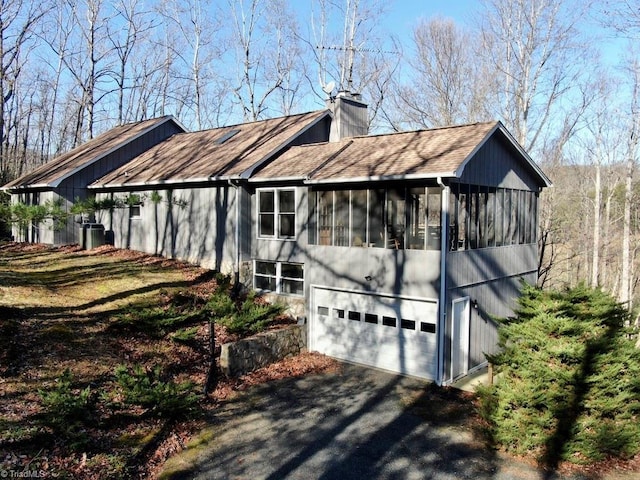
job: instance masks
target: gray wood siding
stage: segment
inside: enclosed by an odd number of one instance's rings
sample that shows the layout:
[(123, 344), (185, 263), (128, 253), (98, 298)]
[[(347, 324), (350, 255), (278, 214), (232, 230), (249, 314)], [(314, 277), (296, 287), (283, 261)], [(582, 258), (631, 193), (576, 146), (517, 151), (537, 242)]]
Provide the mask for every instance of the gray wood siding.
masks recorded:
[(450, 369), (452, 326), (452, 312), (451, 305), (453, 300), (467, 296), (473, 301), (477, 301), (478, 306), (477, 310), (472, 307), (470, 313), (470, 333), (469, 370), (486, 362), (486, 354), (496, 353), (498, 339), (497, 324), (494, 319), (506, 318), (512, 315), (520, 292), (521, 279), (532, 284), (536, 281), (536, 274), (524, 274), (511, 277), (496, 279), (482, 284), (459, 288), (449, 289), (447, 293), (447, 319), (445, 333), (444, 356), (445, 360), (445, 381), (450, 380)]
[[(199, 264), (204, 267), (228, 273), (234, 270), (236, 257), (235, 234), (236, 210), (236, 189), (225, 185), (194, 188), (157, 190), (163, 199), (155, 204), (151, 199), (152, 191), (135, 192), (145, 198), (138, 218), (129, 218), (129, 208), (117, 208), (112, 212), (99, 212), (98, 219), (113, 236), (115, 246), (187, 261)], [(108, 197), (110, 193), (99, 193), (98, 199)], [(128, 194), (120, 193), (115, 195), (124, 198)], [(170, 198), (174, 199), (173, 205), (168, 202)]]
[(447, 272), (448, 278), (447, 282), (448, 288), (457, 288), (482, 283), (496, 279), (537, 272), (537, 244), (532, 244), (517, 245), (452, 252), (447, 253)]
[(472, 303), (476, 301), (479, 309), (471, 308), (470, 329), (469, 369), (483, 364), (486, 360), (485, 353), (496, 353), (498, 339), (497, 328), (494, 318), (505, 318), (513, 315), (520, 293), (521, 281), (535, 283), (537, 279), (537, 246), (530, 244), (447, 253), (447, 319), (445, 333), (445, 380), (450, 380), (450, 359), (452, 327), (452, 300), (469, 297)]
[[(309, 298), (311, 285), (319, 285), (373, 292), (437, 299), (439, 295), (440, 281), (440, 251), (398, 250), (375, 248), (308, 245), (308, 206), (307, 187), (296, 187), (296, 239), (286, 240), (258, 238), (257, 233), (254, 228), (251, 259), (304, 263), (305, 267), (305, 298)], [(251, 208), (252, 224), (257, 226), (257, 195), (253, 195)], [(367, 275), (371, 277), (371, 281), (366, 280)]]
[(297, 146), (301, 145), (326, 142), (329, 141), (329, 134), (331, 122), (330, 118), (324, 118), (315, 125), (294, 139), (290, 146)]
[[(324, 285), (340, 288), (432, 299), (437, 299), (439, 295), (440, 277), (440, 251), (393, 250), (377, 248), (347, 247), (309, 246), (307, 252), (308, 276), (308, 284)], [(371, 277), (370, 281), (364, 277)]]
[[(181, 131), (172, 121), (168, 121), (102, 158), (96, 162), (89, 165), (62, 181), (55, 191), (54, 197), (64, 199), (63, 208), (68, 212), (76, 198), (85, 199), (94, 193), (88, 191), (87, 186), (107, 173), (129, 161), (152, 146)], [(79, 225), (74, 222), (74, 217), (70, 216), (66, 226), (62, 229), (50, 235), (44, 243), (59, 244), (66, 244), (79, 243)]]
[[(38, 225), (32, 225), (24, 229), (19, 228), (16, 224), (12, 225), (12, 235), (16, 241), (23, 242), (43, 243), (48, 244), (54, 244), (56, 232), (52, 221), (48, 219)], [(48, 201), (53, 201), (57, 198), (53, 191), (46, 191), (40, 190), (14, 194), (11, 195), (11, 203), (22, 203), (28, 205), (41, 205)]]
[(529, 167), (521, 160), (516, 158), (501, 136), (496, 135), (487, 141), (467, 164), (459, 181), (461, 183), (519, 189), (524, 190), (538, 191), (539, 187)]

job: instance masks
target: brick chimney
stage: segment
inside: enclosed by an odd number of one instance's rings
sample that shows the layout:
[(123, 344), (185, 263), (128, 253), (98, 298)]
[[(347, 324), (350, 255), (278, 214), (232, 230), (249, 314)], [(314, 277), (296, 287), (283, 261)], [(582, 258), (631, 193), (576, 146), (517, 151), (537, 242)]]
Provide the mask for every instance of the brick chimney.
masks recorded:
[(356, 136), (363, 136), (368, 134), (368, 125), (367, 104), (363, 103), (360, 94), (356, 94), (346, 91), (339, 91), (336, 97), (331, 98), (326, 101), (327, 106), (333, 114), (333, 117), (331, 125), (329, 141), (332, 142), (338, 141), (344, 138)]

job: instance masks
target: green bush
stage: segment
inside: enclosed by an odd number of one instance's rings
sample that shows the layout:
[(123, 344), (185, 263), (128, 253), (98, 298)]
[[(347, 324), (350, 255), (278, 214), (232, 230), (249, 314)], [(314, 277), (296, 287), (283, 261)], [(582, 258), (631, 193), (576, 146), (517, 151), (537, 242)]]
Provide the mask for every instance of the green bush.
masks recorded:
[(124, 364), (115, 368), (115, 377), (125, 405), (137, 405), (147, 409), (153, 416), (174, 418), (191, 416), (195, 412), (199, 397), (194, 393), (194, 384), (190, 382), (177, 383), (170, 381), (163, 381), (160, 366), (148, 371), (141, 365), (136, 365), (130, 370)]
[(226, 294), (217, 292), (211, 298), (207, 306), (212, 314), (215, 318), (215, 322), (226, 327), (233, 334), (245, 335), (258, 333), (264, 330), (277, 316), (281, 315), (284, 309), (282, 305), (263, 302), (258, 299), (255, 293), (250, 293), (243, 302), (237, 305)]
[(171, 340), (181, 343), (189, 343), (195, 341), (197, 333), (198, 333), (199, 327), (195, 326), (196, 327), (192, 327), (178, 330), (171, 335)]
[(11, 214), (10, 199), (10, 195), (4, 192), (0, 192), (0, 241), (12, 238), (11, 237)]
[(48, 200), (41, 205), (28, 205), (20, 202), (6, 205), (0, 207), (0, 221), (7, 225), (14, 224), (22, 230), (31, 226), (39, 226), (45, 219), (51, 219), (53, 230), (59, 230), (65, 226), (67, 222), (67, 214), (63, 208), (64, 201), (61, 198), (54, 201)]
[(209, 316), (203, 301), (192, 295), (178, 294), (167, 305), (153, 306), (131, 306), (122, 313), (117, 315), (114, 326), (122, 327), (141, 332), (154, 337), (163, 337), (169, 332), (192, 324), (205, 321)]
[(40, 390), (39, 393), (45, 412), (53, 424), (66, 423), (84, 420), (90, 411), (91, 407), (91, 392), (90, 387), (80, 390), (72, 388), (73, 376), (67, 368), (60, 377), (56, 381), (55, 387), (49, 391)]
[(43, 404), (45, 422), (60, 436), (67, 440), (72, 450), (82, 450), (89, 441), (85, 431), (85, 425), (93, 416), (93, 402), (90, 388), (80, 389), (72, 388), (73, 376), (68, 368), (56, 381), (55, 387), (49, 391), (40, 390), (39, 395)]
[(228, 292), (222, 290), (218, 290), (209, 297), (206, 307), (209, 314), (217, 320), (233, 315), (237, 311), (235, 303), (228, 293)]
[(241, 335), (255, 334), (263, 330), (284, 312), (283, 305), (266, 303), (254, 293), (250, 293), (243, 301), (234, 300), (230, 292), (231, 286), (230, 277), (218, 275), (216, 279), (218, 283), (218, 288), (205, 302), (202, 298), (194, 294), (184, 293), (176, 293), (166, 304), (147, 306), (132, 306), (116, 316), (114, 327), (123, 327), (157, 337), (162, 337), (173, 331), (180, 329), (173, 338), (179, 341), (186, 335), (185, 340), (193, 336), (193, 331), (185, 330), (189, 326), (211, 320), (228, 328), (230, 333)]
[(578, 463), (600, 460), (609, 457), (631, 457), (640, 451), (640, 350), (636, 349), (630, 332), (625, 329), (628, 319), (627, 311), (611, 297), (599, 290), (590, 289), (582, 285), (562, 292), (546, 292), (525, 284), (515, 317), (502, 321), (498, 331), (501, 353), (488, 357), (500, 375), (495, 386), (480, 388), (481, 413), (488, 423), (492, 441), (517, 454), (533, 454), (549, 466), (555, 467), (562, 459)]

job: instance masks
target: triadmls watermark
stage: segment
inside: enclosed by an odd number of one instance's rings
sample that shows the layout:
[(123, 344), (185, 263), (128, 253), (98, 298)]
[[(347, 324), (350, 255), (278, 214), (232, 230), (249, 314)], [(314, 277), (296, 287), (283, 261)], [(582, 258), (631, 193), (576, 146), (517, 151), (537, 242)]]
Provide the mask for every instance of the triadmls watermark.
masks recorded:
[(0, 478), (4, 479), (21, 478), (44, 478), (48, 476), (46, 471), (42, 470), (4, 470), (0, 469)]

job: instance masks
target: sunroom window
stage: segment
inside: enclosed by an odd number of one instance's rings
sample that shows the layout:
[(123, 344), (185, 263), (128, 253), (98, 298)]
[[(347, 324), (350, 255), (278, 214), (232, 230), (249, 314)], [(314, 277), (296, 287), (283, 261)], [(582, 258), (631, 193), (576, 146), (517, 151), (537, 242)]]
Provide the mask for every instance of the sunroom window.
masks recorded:
[(396, 249), (436, 250), (440, 249), (441, 187), (425, 187), (384, 189), (324, 190), (310, 190), (309, 195), (309, 207), (308, 240), (310, 244), (341, 246), (346, 247), (371, 247)]
[(504, 188), (461, 184), (454, 184), (452, 190), (450, 228), (452, 239), (450, 243), (451, 250), (459, 250), (527, 244), (535, 244), (537, 240), (537, 192)]

